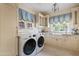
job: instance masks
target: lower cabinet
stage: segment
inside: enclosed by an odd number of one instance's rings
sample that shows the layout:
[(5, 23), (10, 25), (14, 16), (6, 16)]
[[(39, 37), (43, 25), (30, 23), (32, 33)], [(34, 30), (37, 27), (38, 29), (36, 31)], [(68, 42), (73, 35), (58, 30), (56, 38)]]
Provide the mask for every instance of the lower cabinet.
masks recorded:
[(49, 45), (58, 47), (67, 49), (72, 50), (74, 50), (79, 51), (78, 43), (79, 44), (78, 36), (63, 36), (59, 37), (55, 36), (57, 37), (51, 37), (50, 40), (46, 39), (46, 44), (50, 44)]

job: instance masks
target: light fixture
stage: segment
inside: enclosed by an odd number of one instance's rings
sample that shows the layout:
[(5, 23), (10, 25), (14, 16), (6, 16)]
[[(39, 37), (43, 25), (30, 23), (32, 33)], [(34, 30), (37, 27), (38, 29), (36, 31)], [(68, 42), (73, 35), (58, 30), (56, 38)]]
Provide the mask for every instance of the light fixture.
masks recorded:
[(59, 11), (59, 7), (58, 7), (57, 3), (54, 3), (52, 6), (52, 10), (54, 13), (58, 11)]

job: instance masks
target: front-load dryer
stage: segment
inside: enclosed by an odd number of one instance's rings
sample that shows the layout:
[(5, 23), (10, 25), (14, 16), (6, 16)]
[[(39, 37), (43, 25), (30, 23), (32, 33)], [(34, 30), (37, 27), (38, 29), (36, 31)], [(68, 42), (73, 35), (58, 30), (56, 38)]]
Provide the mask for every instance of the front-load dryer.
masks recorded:
[(37, 55), (41, 50), (42, 52), (42, 50), (44, 47), (44, 35), (42, 33), (38, 33), (37, 36)]
[(32, 56), (36, 55), (36, 39), (35, 35), (26, 34), (22, 34), (20, 37), (19, 42), (19, 55), (22, 56)]

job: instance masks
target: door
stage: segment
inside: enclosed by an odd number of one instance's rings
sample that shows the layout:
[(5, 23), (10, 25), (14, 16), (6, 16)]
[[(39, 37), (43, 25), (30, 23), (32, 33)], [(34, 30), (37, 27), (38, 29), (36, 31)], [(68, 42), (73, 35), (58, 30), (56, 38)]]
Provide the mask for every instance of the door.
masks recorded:
[(25, 42), (23, 49), (23, 51), (25, 55), (29, 55), (33, 53), (35, 51), (36, 47), (36, 43), (35, 39), (29, 39), (29, 40)]
[(38, 47), (42, 47), (44, 43), (44, 37), (42, 36), (41, 35), (38, 39)]
[(16, 18), (17, 14), (17, 9), (15, 5), (16, 4), (0, 4), (0, 55), (17, 55), (17, 40), (16, 36), (17, 36), (16, 32), (16, 28), (17, 22), (16, 23), (17, 19), (17, 16)]

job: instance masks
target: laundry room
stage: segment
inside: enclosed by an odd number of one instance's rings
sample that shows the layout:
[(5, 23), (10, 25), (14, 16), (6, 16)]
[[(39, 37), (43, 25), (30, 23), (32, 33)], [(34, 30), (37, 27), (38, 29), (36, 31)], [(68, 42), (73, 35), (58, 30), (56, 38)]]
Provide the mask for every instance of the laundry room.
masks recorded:
[(0, 56), (79, 56), (79, 25), (79, 3), (0, 3)]

